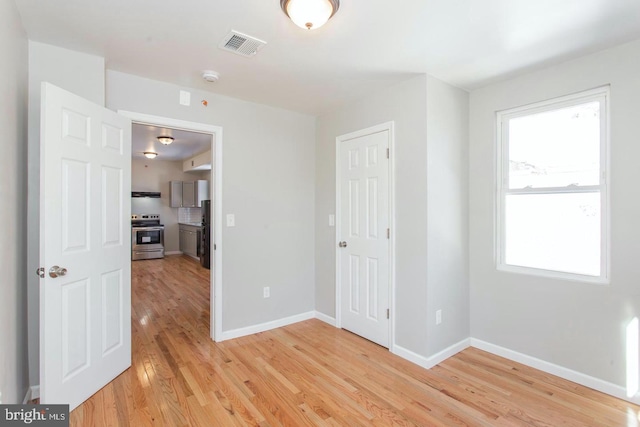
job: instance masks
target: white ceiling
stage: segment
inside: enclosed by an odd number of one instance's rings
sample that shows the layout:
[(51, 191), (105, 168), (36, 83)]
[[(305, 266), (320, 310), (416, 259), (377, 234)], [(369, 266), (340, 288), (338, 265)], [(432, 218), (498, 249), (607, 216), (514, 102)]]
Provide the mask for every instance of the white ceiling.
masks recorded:
[[(243, 99), (309, 113), (318, 114), (381, 88), (425, 72), (456, 86), (470, 90), (520, 73), (640, 38), (640, 0), (342, 0), (339, 12), (328, 23), (316, 31), (305, 31), (295, 26), (281, 11), (278, 0), (61, 0), (57, 1), (15, 0), (30, 39), (106, 57), (107, 68)], [(218, 44), (231, 28), (269, 42), (256, 57), (247, 58), (218, 49)], [(206, 83), (199, 77), (203, 69), (217, 70), (221, 76), (219, 83)]]
[[(159, 127), (134, 123), (132, 127), (132, 157), (141, 159), (145, 158), (143, 152), (155, 152), (159, 154), (155, 159), (175, 161), (187, 159), (206, 151), (211, 150), (212, 136), (208, 134)], [(170, 136), (174, 137), (173, 143), (169, 145), (164, 145), (157, 140), (157, 136)]]

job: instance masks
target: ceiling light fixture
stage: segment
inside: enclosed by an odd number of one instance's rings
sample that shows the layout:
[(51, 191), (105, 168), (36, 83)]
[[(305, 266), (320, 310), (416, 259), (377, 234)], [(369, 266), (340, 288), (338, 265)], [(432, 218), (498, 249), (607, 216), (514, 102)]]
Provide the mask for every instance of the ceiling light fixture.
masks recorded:
[(157, 138), (159, 142), (163, 144), (164, 145), (170, 145), (174, 140), (174, 138), (170, 136), (158, 136)]
[(295, 24), (304, 29), (317, 29), (326, 23), (337, 11), (340, 5), (340, 0), (280, 0), (282, 10)]
[(155, 159), (157, 157), (158, 153), (152, 152), (143, 152), (144, 156), (147, 158), (151, 159)]

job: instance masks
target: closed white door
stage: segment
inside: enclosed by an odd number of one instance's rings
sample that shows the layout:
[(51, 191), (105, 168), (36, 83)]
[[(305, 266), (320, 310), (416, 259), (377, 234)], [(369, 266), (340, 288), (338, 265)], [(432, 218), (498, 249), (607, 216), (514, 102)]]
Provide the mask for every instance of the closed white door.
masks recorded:
[(339, 249), (340, 311), (341, 327), (379, 344), (385, 347), (389, 346), (389, 311), (390, 306), (389, 289), (390, 284), (389, 239), (389, 166), (388, 154), (390, 131), (384, 130), (348, 139), (339, 138), (339, 198), (340, 202), (339, 221)]
[(71, 409), (75, 408), (131, 365), (131, 288), (130, 257), (131, 124), (130, 120), (50, 84), (42, 83), (40, 243), (40, 262), (45, 276), (40, 281), (40, 388), (42, 404), (69, 404)]

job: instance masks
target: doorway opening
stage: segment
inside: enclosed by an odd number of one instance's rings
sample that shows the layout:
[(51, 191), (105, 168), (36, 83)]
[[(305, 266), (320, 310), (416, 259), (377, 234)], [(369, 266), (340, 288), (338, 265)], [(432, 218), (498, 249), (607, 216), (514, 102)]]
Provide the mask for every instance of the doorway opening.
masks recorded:
[[(222, 213), (222, 149), (223, 145), (222, 128), (218, 126), (132, 112), (126, 111), (117, 111), (122, 115), (131, 119), (133, 127), (139, 126), (143, 129), (148, 129), (168, 135), (168, 130), (175, 131), (176, 135), (196, 134), (210, 141), (211, 169), (207, 199), (212, 202), (211, 219), (213, 225), (211, 229), (209, 258), (210, 270), (209, 278), (210, 282), (210, 337), (214, 340), (220, 340), (222, 335)], [(186, 209), (178, 213), (182, 216), (183, 222), (189, 222), (190, 216), (195, 214), (192, 209)], [(178, 234), (179, 241), (179, 229), (178, 224), (173, 224), (178, 230), (172, 228), (171, 233)], [(201, 172), (195, 172), (194, 178), (204, 178)], [(135, 158), (138, 153), (134, 143), (132, 154)], [(132, 205), (132, 213), (138, 213), (133, 211), (137, 208)], [(132, 187), (133, 192), (140, 190)], [(156, 150), (159, 156), (161, 150)], [(143, 150), (148, 152), (151, 148)], [(174, 240), (172, 248), (176, 245)]]

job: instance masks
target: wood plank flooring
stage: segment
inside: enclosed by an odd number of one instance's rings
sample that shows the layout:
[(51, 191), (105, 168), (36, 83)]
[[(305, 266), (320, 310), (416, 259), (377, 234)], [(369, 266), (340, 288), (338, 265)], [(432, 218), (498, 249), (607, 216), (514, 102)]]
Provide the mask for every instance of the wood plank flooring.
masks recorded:
[(218, 344), (209, 340), (209, 273), (188, 257), (173, 256), (160, 260), (141, 261), (132, 263), (133, 366), (71, 413), (71, 426), (381, 426), (639, 426), (640, 407), (479, 350), (469, 348), (430, 370), (423, 369), (393, 355), (383, 348), (350, 333), (314, 320)]

